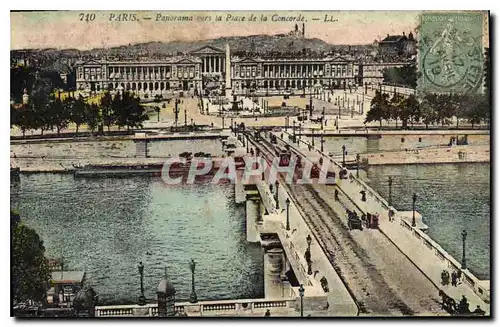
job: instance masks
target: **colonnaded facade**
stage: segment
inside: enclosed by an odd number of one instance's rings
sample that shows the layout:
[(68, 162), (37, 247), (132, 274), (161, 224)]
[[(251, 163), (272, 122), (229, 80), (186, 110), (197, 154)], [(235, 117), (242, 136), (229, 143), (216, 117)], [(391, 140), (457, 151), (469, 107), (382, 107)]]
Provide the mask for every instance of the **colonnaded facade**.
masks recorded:
[[(160, 60), (137, 60), (133, 61), (93, 60), (76, 63), (76, 89), (96, 92), (126, 90), (136, 92), (140, 95), (154, 95), (177, 90), (192, 92), (196, 94), (205, 94), (209, 89), (230, 90), (234, 95), (250, 91), (261, 93), (277, 91), (296, 91), (314, 87), (319, 87), (328, 89), (341, 88), (358, 85), (380, 83), (382, 79), (381, 71), (386, 65), (360, 63), (351, 58), (341, 56), (318, 58), (273, 59), (232, 57), (228, 45), (225, 51), (211, 46), (205, 46), (182, 57), (171, 57)], [(402, 66), (404, 63), (389, 66)], [(366, 73), (366, 82), (362, 79)]]

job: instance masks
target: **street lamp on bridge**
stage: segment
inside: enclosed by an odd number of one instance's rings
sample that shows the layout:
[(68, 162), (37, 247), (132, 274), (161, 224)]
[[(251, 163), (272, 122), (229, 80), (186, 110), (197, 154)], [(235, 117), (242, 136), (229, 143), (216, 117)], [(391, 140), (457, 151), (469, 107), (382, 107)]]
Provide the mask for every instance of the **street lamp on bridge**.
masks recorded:
[(143, 283), (144, 271), (144, 266), (142, 262), (140, 262), (138, 266), (138, 270), (140, 275), (140, 290), (141, 292), (139, 298), (139, 304), (140, 306), (144, 306), (146, 304), (146, 300), (144, 294), (144, 287)]
[(300, 312), (302, 318), (303, 316), (303, 299), (305, 291), (304, 286), (303, 288), (303, 284), (301, 284), (299, 288), (299, 295), (301, 300), (300, 301)]
[(388, 179), (389, 189), (389, 206), (392, 206), (392, 178), (390, 175)]
[(342, 147), (343, 162), (343, 166), (345, 166), (345, 161), (346, 147), (344, 144)]
[(314, 129), (311, 129), (312, 137), (312, 146), (314, 147), (315, 146), (314, 133)]
[(465, 245), (467, 234), (466, 230), (464, 229), (461, 234), (462, 235), (463, 247), (462, 261), (461, 265), (461, 269), (465, 269), (467, 268), (466, 264), (466, 260)]
[(413, 203), (412, 210), (413, 214), (412, 219), (412, 227), (416, 227), (415, 214), (415, 205), (417, 198), (417, 197), (416, 193), (413, 193), (413, 198), (412, 196)]
[(299, 146), (300, 147), (301, 136), (302, 132), (302, 125), (303, 124), (299, 123), (299, 132), (298, 141), (297, 143)]
[(325, 151), (324, 150), (324, 141), (325, 143), (324, 136), (324, 131), (321, 135), (321, 141), (320, 139), (321, 148), (321, 152)]
[(312, 240), (312, 239), (309, 233), (306, 239), (308, 246), (305, 256), (307, 258), (305, 258), (308, 265), (308, 275), (312, 275), (311, 260), (311, 256), (310, 247)]
[(359, 177), (359, 168), (360, 160), (360, 156), (359, 152), (356, 156), (356, 164), (357, 162), (356, 169), (356, 177)]
[(289, 211), (290, 201), (288, 197), (285, 202), (286, 204), (286, 230), (288, 231), (290, 230), (289, 215)]
[(276, 192), (275, 190), (275, 195), (276, 209), (279, 209), (279, 182), (280, 181), (276, 180), (275, 184)]
[(296, 132), (295, 119), (293, 122), (293, 143), (297, 142), (296, 141)]
[(198, 302), (197, 300), (197, 296), (195, 290), (195, 281), (194, 276), (196, 264), (192, 258), (190, 264), (190, 268), (192, 275), (192, 290), (190, 296), (190, 303), (194, 303)]

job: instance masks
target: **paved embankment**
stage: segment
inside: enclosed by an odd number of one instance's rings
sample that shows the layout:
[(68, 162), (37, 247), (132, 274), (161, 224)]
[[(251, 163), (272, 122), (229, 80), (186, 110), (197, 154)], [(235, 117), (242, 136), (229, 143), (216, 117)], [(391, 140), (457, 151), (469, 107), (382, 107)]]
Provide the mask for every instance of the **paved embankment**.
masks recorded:
[[(359, 155), (362, 163), (366, 159), (368, 165), (389, 165), (412, 164), (437, 164), (485, 162), (490, 162), (491, 155), (490, 152), (490, 145), (459, 145), (461, 146), (439, 147), (433, 147), (399, 151), (389, 151), (364, 154)], [(356, 155), (347, 155), (345, 161), (356, 161)], [(343, 161), (341, 156), (335, 156), (333, 159), (339, 162)]]

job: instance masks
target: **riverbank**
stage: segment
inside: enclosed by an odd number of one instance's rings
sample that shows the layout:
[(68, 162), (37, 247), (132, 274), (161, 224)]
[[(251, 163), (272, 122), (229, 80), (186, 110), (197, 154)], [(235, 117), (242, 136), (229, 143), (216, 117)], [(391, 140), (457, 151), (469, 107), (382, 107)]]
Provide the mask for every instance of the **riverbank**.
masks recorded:
[[(490, 162), (491, 155), (490, 152), (490, 145), (461, 145), (459, 146), (422, 148), (396, 151), (388, 151), (375, 153), (361, 154), (360, 161), (370, 165), (390, 165), (413, 164), (439, 164), (462, 163), (480, 163)], [(356, 156), (354, 155), (346, 156), (346, 161), (356, 161)], [(341, 163), (342, 157), (337, 156), (333, 158)]]

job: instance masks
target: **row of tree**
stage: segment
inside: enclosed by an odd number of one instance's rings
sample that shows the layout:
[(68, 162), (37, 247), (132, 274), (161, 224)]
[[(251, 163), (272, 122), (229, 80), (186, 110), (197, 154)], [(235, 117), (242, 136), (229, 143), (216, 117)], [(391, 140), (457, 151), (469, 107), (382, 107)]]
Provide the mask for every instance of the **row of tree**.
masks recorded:
[(11, 127), (14, 125), (20, 128), (24, 136), (27, 130), (41, 130), (42, 136), (44, 131), (56, 129), (58, 135), (72, 123), (76, 125), (76, 134), (81, 126), (85, 124), (92, 133), (100, 126), (106, 126), (109, 132), (111, 126), (118, 126), (119, 129), (126, 127), (127, 129), (141, 127), (143, 122), (148, 119), (144, 106), (141, 105), (139, 99), (128, 93), (116, 94), (113, 98), (110, 93), (106, 93), (102, 98), (99, 105), (87, 103), (81, 95), (78, 97), (68, 97), (63, 100), (57, 97), (52, 96), (47, 99), (42, 97), (30, 97), (28, 104), (17, 107), (11, 104)]
[(416, 66), (413, 62), (413, 64), (406, 65), (402, 67), (396, 67), (384, 68), (383, 73), (384, 83), (392, 85), (396, 85), (405, 86), (411, 88), (417, 88), (417, 81), (419, 74)]
[(371, 109), (368, 111), (365, 122), (379, 121), (382, 127), (382, 120), (395, 120), (397, 128), (399, 120), (402, 122), (402, 128), (407, 128), (409, 123), (417, 123), (421, 122), (425, 124), (427, 129), (429, 125), (440, 124), (443, 126), (452, 124), (452, 118), (456, 119), (456, 126), (458, 129), (460, 120), (465, 120), (473, 126), (482, 122), (490, 123), (490, 110), (489, 99), (487, 95), (477, 94), (464, 95), (448, 94), (437, 94), (429, 93), (419, 100), (414, 94), (407, 97), (395, 92), (391, 99), (388, 94), (376, 91), (375, 95), (371, 102)]

